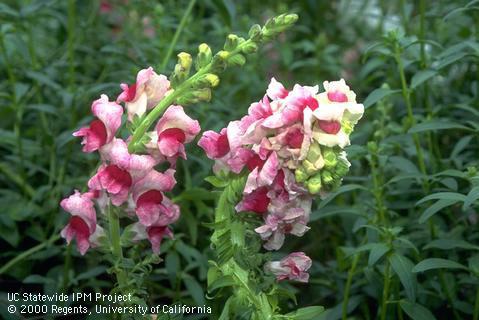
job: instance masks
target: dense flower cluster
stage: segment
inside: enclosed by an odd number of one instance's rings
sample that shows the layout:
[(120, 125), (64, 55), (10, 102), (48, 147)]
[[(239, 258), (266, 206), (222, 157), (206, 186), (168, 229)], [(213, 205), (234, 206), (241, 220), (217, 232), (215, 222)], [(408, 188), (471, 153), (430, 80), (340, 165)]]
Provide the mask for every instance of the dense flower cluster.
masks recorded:
[[(174, 105), (170, 106), (159, 120), (154, 131), (147, 134), (151, 139), (147, 145), (148, 154), (129, 154), (127, 141), (117, 137), (122, 122), (123, 108), (119, 103), (123, 103), (127, 112), (127, 117), (130, 122), (142, 117), (147, 111), (157, 105), (170, 91), (170, 83), (166, 77), (158, 74), (150, 67), (139, 72), (135, 83), (131, 85), (121, 84), (122, 92), (115, 101), (110, 101), (106, 95), (101, 95), (100, 99), (93, 102), (91, 109), (95, 118), (88, 127), (81, 128), (72, 135), (82, 137), (83, 151), (88, 153), (98, 151), (102, 162), (96, 173), (88, 182), (89, 191), (82, 194), (78, 191), (61, 202), (61, 207), (72, 215), (68, 224), (62, 231), (62, 236), (69, 242), (75, 237), (78, 249), (82, 255), (92, 246), (97, 245), (97, 241), (103, 230), (97, 223), (95, 204), (101, 212), (106, 212), (106, 207), (110, 205), (117, 207), (123, 206), (125, 210), (138, 219), (132, 227), (135, 234), (134, 240), (149, 239), (154, 252), (158, 254), (161, 241), (164, 236), (172, 237), (172, 233), (168, 226), (179, 218), (180, 208), (165, 196), (165, 192), (171, 191), (177, 182), (174, 177), (176, 160), (179, 156), (186, 159), (184, 144), (190, 142), (200, 131), (199, 123), (186, 115), (182, 107)], [(163, 173), (155, 170), (156, 165), (166, 161), (170, 162), (170, 168)]]
[[(219, 132), (209, 131), (205, 132), (199, 142), (209, 158), (216, 160), (214, 167), (215, 172), (224, 170), (239, 173), (246, 169), (248, 175), (242, 199), (235, 208), (239, 212), (254, 212), (262, 216), (264, 224), (254, 230), (265, 240), (264, 247), (269, 250), (278, 250), (282, 246), (287, 234), (301, 236), (307, 231), (312, 199), (318, 194), (323, 196), (340, 185), (342, 178), (347, 172), (350, 165), (342, 148), (350, 144), (349, 136), (358, 120), (363, 116), (364, 106), (356, 102), (356, 97), (343, 80), (323, 83), (325, 92), (319, 93), (319, 86), (310, 87), (297, 85), (290, 91), (273, 78), (268, 86), (267, 93), (261, 101), (254, 103), (249, 107), (248, 114), (240, 120), (230, 122), (228, 126)], [(273, 263), (271, 269), (278, 275), (278, 279), (288, 278), (278, 271), (277, 264), (290, 266), (288, 270), (297, 270), (292, 267), (294, 261), (298, 262), (302, 273), (310, 264), (302, 258), (288, 259), (281, 262)], [(289, 277), (304, 280), (308, 278), (303, 275), (295, 277), (290, 273)]]

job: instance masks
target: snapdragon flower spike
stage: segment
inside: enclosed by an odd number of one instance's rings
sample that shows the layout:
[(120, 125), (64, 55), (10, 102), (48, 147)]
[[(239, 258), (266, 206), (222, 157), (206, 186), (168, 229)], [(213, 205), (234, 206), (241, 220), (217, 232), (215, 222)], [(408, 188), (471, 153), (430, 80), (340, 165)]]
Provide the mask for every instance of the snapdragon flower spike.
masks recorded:
[(292, 280), (300, 282), (308, 282), (309, 278), (309, 274), (307, 272), (312, 264), (312, 260), (302, 252), (294, 252), (279, 261), (275, 261), (269, 262), (265, 265), (265, 270), (269, 272), (273, 273), (278, 281), (286, 280)]
[(260, 215), (264, 220), (264, 224), (255, 230), (265, 242), (264, 247), (269, 250), (278, 250), (282, 245), (287, 234), (301, 236), (307, 231), (312, 199), (317, 194), (324, 195), (339, 186), (350, 165), (342, 148), (350, 143), (349, 136), (364, 111), (364, 107), (356, 102), (356, 97), (343, 80), (324, 83), (325, 92), (319, 93), (319, 86), (307, 86), (295, 85), (292, 90), (288, 90), (273, 77), (263, 99), (250, 105), (247, 116), (230, 123), (218, 133), (207, 130), (197, 144), (204, 149), (208, 157), (215, 160), (214, 173), (224, 170), (239, 173), (246, 168), (248, 176), (243, 193), (243, 199), (235, 206), (238, 212), (250, 211)]
[(96, 224), (96, 214), (93, 201), (94, 194), (93, 192), (89, 192), (82, 194), (77, 190), (75, 190), (74, 194), (62, 200), (60, 204), (63, 209), (72, 215), (67, 226), (61, 231), (61, 235), (69, 244), (74, 237), (76, 239), (77, 247), (79, 252), (84, 255), (89, 248), (96, 245), (96, 241), (101, 234), (103, 234), (103, 229)]
[(123, 83), (121, 87), (123, 91), (117, 98), (117, 103), (124, 102), (128, 113), (128, 120), (132, 121), (135, 115), (139, 117), (143, 116), (147, 110), (152, 108), (158, 104), (165, 96), (170, 87), (170, 83), (165, 75), (158, 74), (150, 67), (146, 69), (140, 70), (137, 75), (136, 82), (129, 86)]
[(108, 144), (114, 137), (121, 124), (121, 119), (123, 112), (123, 108), (115, 102), (109, 102), (107, 95), (102, 94), (100, 98), (92, 103), (91, 109), (93, 114), (97, 119), (93, 120), (88, 127), (84, 127), (73, 133), (74, 136), (83, 137), (82, 143), (84, 152), (90, 153), (97, 150), (106, 144)]

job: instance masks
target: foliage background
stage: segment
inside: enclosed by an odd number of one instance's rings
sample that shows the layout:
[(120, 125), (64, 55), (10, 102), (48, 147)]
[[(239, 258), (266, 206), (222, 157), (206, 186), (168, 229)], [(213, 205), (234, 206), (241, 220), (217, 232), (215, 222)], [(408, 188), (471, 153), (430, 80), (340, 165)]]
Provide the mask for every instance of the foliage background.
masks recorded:
[[(121, 81), (131, 83), (139, 69), (152, 65), (168, 75), (172, 70), (175, 52), (194, 52), (201, 41), (219, 50), (228, 32), (246, 33), (250, 26), (281, 12), (296, 12), (301, 17), (295, 27), (252, 57), (243, 69), (228, 69), (211, 101), (190, 107), (188, 112), (200, 122), (203, 130), (220, 128), (245, 113), (250, 103), (261, 98), (272, 75), (290, 87), (295, 83), (316, 84), (344, 77), (368, 108), (356, 130), (349, 153), (353, 166), (341, 189), (325, 200), (316, 201), (309, 232), (302, 238), (289, 238), (282, 252), (304, 251), (314, 259), (309, 285), (284, 284), (297, 294), (299, 305), (323, 304), (328, 309), (322, 319), (373, 319), (383, 317), (390, 319), (477, 319), (479, 313), (478, 150), (479, 112), (479, 1), (342, 0), (338, 1), (254, 1), (208, 0), (196, 2), (168, 61), (168, 50), (189, 1), (110, 1), (109, 11), (100, 1), (8, 0), (0, 3), (0, 262), (0, 315), (8, 318), (6, 292), (21, 291), (45, 292), (110, 291), (111, 279), (99, 253), (91, 250), (84, 258), (56, 237), (68, 218), (58, 206), (60, 199), (84, 185), (97, 164), (97, 156), (81, 153), (79, 141), (70, 134), (91, 120), (90, 104), (102, 91), (115, 98)], [(207, 261), (212, 255), (209, 245), (210, 230), (202, 224), (212, 220), (215, 195), (203, 179), (210, 174), (211, 163), (194, 143), (188, 147), (188, 161), (179, 163), (180, 182), (173, 192), (182, 209), (182, 217), (175, 227), (176, 240), (163, 242), (164, 261), (152, 270), (148, 283), (151, 303), (210, 304), (216, 314), (221, 311), (222, 298), (205, 299)], [(293, 303), (285, 301), (284, 310), (296, 308)]]

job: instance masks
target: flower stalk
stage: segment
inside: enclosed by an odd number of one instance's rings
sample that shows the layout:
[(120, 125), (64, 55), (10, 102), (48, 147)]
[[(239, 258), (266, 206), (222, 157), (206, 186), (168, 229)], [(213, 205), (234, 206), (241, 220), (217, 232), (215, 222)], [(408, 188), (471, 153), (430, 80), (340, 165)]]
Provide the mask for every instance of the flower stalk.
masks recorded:
[(121, 240), (120, 225), (119, 219), (117, 214), (112, 208), (110, 202), (107, 207), (108, 214), (109, 230), (111, 250), (113, 256), (115, 261), (115, 272), (120, 289), (123, 290), (127, 287), (128, 281), (127, 273), (123, 270), (122, 266), (123, 262), (123, 252), (121, 244)]

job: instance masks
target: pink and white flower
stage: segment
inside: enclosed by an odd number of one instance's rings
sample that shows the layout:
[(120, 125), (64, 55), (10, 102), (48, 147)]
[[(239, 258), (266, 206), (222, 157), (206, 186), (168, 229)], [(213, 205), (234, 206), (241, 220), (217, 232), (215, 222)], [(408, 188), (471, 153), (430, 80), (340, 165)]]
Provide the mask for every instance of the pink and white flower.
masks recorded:
[(136, 205), (136, 213), (139, 219), (140, 223), (148, 227), (153, 225), (160, 226), (165, 226), (175, 222), (179, 217), (179, 207), (176, 205), (164, 195), (164, 192), (171, 191), (176, 183), (174, 176), (175, 171), (169, 168), (165, 173), (161, 173), (154, 170), (150, 171), (144, 178), (135, 183), (132, 189), (132, 193), (133, 199)]
[(128, 120), (132, 121), (135, 115), (141, 117), (147, 110), (152, 108), (158, 104), (165, 96), (170, 87), (170, 83), (165, 75), (157, 74), (152, 67), (138, 71), (136, 82), (130, 86), (126, 84), (120, 84), (123, 91), (117, 98), (117, 102), (125, 102), (126, 108), (128, 112)]
[(83, 151), (89, 153), (97, 150), (112, 141), (117, 131), (121, 124), (121, 117), (123, 113), (123, 108), (115, 102), (109, 102), (107, 95), (102, 94), (100, 98), (92, 103), (91, 109), (93, 114), (97, 119), (93, 120), (88, 127), (84, 127), (73, 133), (74, 136), (83, 137), (82, 143), (83, 147)]
[(66, 227), (61, 231), (61, 235), (69, 244), (74, 237), (76, 240), (78, 250), (83, 256), (89, 248), (96, 245), (97, 238), (103, 233), (103, 229), (96, 224), (96, 213), (92, 199), (94, 195), (92, 192), (89, 192), (82, 194), (77, 190), (75, 190), (74, 194), (62, 200), (60, 204), (63, 209), (72, 215)]
[(265, 270), (273, 273), (278, 281), (287, 280), (293, 280), (306, 283), (309, 281), (309, 275), (307, 272), (312, 264), (312, 260), (302, 252), (294, 252), (279, 261), (274, 261), (270, 262), (265, 265)]
[(133, 241), (139, 241), (147, 239), (151, 242), (152, 250), (155, 254), (160, 254), (160, 249), (161, 243), (164, 237), (173, 238), (173, 232), (166, 226), (158, 226), (154, 225), (152, 226), (146, 227), (140, 223), (136, 223), (132, 226), (132, 230), (134, 233)]
[(129, 154), (126, 143), (123, 140), (115, 138), (112, 142), (102, 148), (100, 152), (105, 163), (100, 166), (96, 174), (88, 181), (88, 185), (91, 190), (106, 191), (110, 197), (112, 204), (118, 206), (124, 203), (128, 198), (131, 186), (138, 180), (144, 177), (158, 163), (155, 159), (148, 155), (143, 155)]
[(170, 159), (175, 159), (179, 156), (186, 160), (186, 156), (184, 144), (192, 141), (200, 131), (201, 129), (198, 121), (191, 118), (185, 113), (183, 107), (174, 105), (168, 108), (158, 122), (156, 126), (156, 135), (154, 135), (150, 145), (156, 143), (159, 153), (163, 156)]

